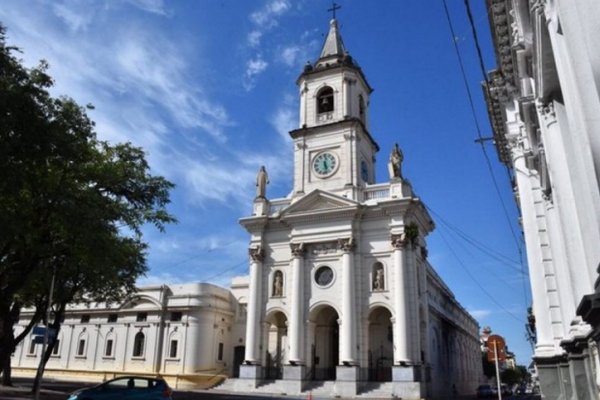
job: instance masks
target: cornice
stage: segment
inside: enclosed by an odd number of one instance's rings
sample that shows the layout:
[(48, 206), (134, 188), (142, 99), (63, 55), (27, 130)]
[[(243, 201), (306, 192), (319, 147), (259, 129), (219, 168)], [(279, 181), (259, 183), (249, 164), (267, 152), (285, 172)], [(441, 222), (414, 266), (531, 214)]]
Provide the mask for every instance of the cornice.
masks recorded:
[(333, 128), (338, 128), (335, 126), (344, 127), (360, 126), (362, 130), (371, 143), (374, 147), (377, 152), (380, 148), (376, 141), (373, 138), (362, 121), (359, 118), (351, 117), (342, 120), (326, 124), (318, 125), (309, 127), (305, 127), (293, 130), (289, 132), (290, 136), (294, 139), (306, 136), (310, 136), (325, 131), (329, 131)]
[(303, 78), (305, 79), (311, 76), (316, 76), (330, 74), (338, 69), (342, 72), (345, 70), (356, 72), (363, 81), (365, 85), (369, 90), (369, 94), (373, 92), (374, 90), (368, 82), (361, 68), (353, 61), (352, 57), (344, 58), (331, 57), (331, 63), (326, 63), (325, 66), (320, 65), (316, 67), (306, 64), (304, 71), (299, 76), (295, 82), (299, 86)]

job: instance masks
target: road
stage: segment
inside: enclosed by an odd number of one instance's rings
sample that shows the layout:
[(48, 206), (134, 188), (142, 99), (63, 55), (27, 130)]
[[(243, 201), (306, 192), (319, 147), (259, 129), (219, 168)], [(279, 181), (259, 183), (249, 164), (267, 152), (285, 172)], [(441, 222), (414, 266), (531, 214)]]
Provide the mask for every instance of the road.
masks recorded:
[[(40, 396), (40, 400), (65, 400), (68, 394), (80, 388), (92, 386), (98, 383), (89, 383), (45, 380), (43, 384)], [(218, 393), (207, 391), (190, 392), (184, 391), (174, 391), (172, 396), (174, 400), (208, 400), (212, 399), (233, 400), (252, 400), (267, 399), (271, 400), (277, 397), (261, 395), (257, 396), (223, 393)], [(20, 378), (13, 378), (14, 389), (4, 387), (0, 387), (0, 400), (13, 400), (32, 399), (33, 397), (30, 391), (32, 383), (32, 379)], [(286, 399), (294, 399), (294, 396), (285, 396)]]

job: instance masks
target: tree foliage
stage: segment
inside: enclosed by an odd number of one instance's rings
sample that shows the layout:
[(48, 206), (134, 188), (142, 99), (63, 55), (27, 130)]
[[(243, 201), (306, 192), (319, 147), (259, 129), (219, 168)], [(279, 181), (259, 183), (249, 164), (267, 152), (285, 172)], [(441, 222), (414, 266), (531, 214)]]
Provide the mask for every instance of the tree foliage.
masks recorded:
[(54, 276), (58, 289), (52, 303), (56, 324), (66, 305), (73, 302), (117, 300), (135, 289), (135, 280), (146, 271), (146, 245), (141, 238), (144, 225), (151, 224), (163, 232), (166, 223), (176, 222), (166, 209), (173, 184), (162, 177), (151, 175), (144, 152), (128, 143), (114, 145), (97, 139), (94, 124), (84, 108), (68, 97), (52, 97), (48, 91), (53, 83), (43, 60), (37, 68), (26, 69), (14, 54), (19, 50), (6, 45), (4, 28), (0, 24), (0, 228), (0, 345), (0, 368), (4, 370), (4, 383), (10, 383), (10, 356), (16, 344), (13, 331), (21, 306), (37, 307), (36, 318), (41, 318), (48, 305), (48, 285)]

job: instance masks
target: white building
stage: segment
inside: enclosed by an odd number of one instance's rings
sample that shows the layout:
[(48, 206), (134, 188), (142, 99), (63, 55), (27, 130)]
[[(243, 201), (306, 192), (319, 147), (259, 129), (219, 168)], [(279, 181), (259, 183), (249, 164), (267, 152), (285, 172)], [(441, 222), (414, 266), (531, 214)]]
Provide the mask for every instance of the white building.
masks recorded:
[(498, 67), (489, 74), (489, 91), (486, 95), (497, 149), (501, 160), (513, 171), (515, 195), (521, 211), (531, 282), (537, 339), (534, 358), (539, 376), (542, 391), (546, 399), (598, 399), (600, 380), (597, 341), (600, 334), (597, 295), (591, 296), (598, 283), (597, 269), (600, 263), (600, 44), (600, 3), (596, 0), (487, 0)]
[[(45, 377), (94, 381), (125, 374), (163, 375), (174, 387), (190, 386), (221, 375), (235, 375), (243, 358), (245, 321), (245, 298), (247, 294), (247, 278), (234, 278), (231, 291), (214, 285), (203, 283), (144, 287), (120, 304), (94, 303), (69, 307), (58, 336), (58, 342), (47, 365)], [(15, 350), (12, 360), (15, 375), (33, 376), (40, 360), (42, 345), (34, 343), (34, 336), (32, 331)], [(15, 332), (17, 336), (31, 319), (31, 311), (24, 310)]]
[(447, 395), (454, 384), (459, 393), (472, 394), (482, 374), (477, 322), (462, 308), (428, 262), (425, 237), (434, 227), (433, 221), (401, 171), (402, 154), (398, 148), (393, 149), (389, 164), (390, 180), (376, 184), (375, 173), (375, 156), (379, 148), (369, 129), (369, 97), (372, 91), (363, 72), (345, 50), (336, 21), (332, 20), (320, 57), (314, 64), (307, 64), (297, 81), (300, 99), (299, 128), (289, 133), (293, 139), (294, 175), (293, 190), (287, 198), (268, 200), (265, 195), (267, 178), (263, 169), (259, 172), (253, 215), (239, 221), (250, 234), (250, 287), (246, 332), (245, 364), (241, 368), (241, 379), (225, 384), (238, 390), (258, 390), (294, 394), (309, 390), (316, 394), (349, 397), (376, 387), (378, 395), (417, 399)]

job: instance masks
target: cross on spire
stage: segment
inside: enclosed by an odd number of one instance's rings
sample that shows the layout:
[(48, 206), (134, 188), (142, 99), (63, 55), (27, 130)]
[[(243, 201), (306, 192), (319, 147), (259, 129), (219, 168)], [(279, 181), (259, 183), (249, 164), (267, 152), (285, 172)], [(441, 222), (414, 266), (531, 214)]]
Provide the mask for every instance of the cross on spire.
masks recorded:
[(337, 18), (336, 17), (336, 10), (341, 9), (341, 6), (340, 6), (333, 1), (332, 3), (332, 7), (326, 11), (331, 11), (332, 13), (333, 19)]

